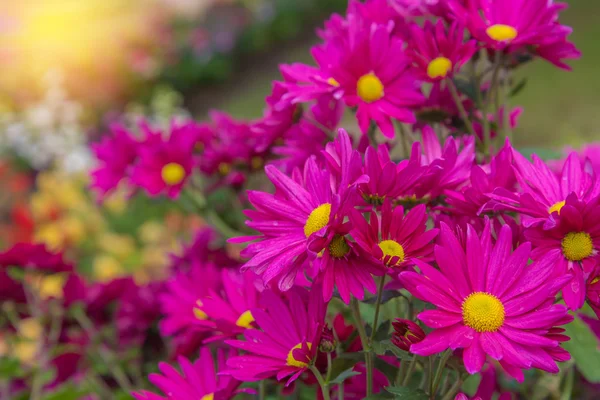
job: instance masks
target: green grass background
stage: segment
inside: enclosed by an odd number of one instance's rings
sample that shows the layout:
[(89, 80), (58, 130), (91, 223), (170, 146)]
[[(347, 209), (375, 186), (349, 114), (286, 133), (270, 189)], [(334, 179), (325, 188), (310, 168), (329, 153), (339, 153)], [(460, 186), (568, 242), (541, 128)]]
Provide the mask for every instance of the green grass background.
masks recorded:
[[(569, 72), (561, 70), (542, 60), (537, 60), (524, 67), (517, 73), (518, 77), (527, 77), (527, 87), (514, 99), (511, 104), (523, 106), (524, 110), (515, 138), (516, 145), (527, 147), (557, 148), (565, 145), (578, 146), (586, 142), (600, 141), (600, 129), (598, 118), (600, 112), (600, 0), (570, 0), (568, 9), (561, 14), (561, 22), (572, 27), (574, 31), (571, 38), (583, 54), (582, 59), (571, 62), (574, 71)], [(277, 64), (283, 62), (312, 62), (308, 50), (315, 37), (313, 36), (304, 43), (287, 48), (247, 71), (237, 79), (224, 92), (213, 95), (210, 108), (221, 108), (239, 118), (254, 118), (260, 115), (264, 103), (263, 99), (269, 93), (272, 80), (279, 79)]]

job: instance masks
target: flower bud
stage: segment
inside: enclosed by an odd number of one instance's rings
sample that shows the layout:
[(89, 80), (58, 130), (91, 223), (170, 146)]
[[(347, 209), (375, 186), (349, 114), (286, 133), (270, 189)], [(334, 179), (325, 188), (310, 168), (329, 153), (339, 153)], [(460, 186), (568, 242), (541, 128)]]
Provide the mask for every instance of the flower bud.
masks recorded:
[(392, 335), (392, 343), (402, 350), (409, 351), (411, 345), (418, 343), (425, 339), (425, 333), (417, 324), (409, 320), (401, 319), (396, 319), (392, 324), (395, 331)]
[(319, 351), (326, 353), (330, 353), (335, 351), (336, 345), (335, 338), (332, 329), (328, 327), (324, 327), (323, 330), (319, 347)]

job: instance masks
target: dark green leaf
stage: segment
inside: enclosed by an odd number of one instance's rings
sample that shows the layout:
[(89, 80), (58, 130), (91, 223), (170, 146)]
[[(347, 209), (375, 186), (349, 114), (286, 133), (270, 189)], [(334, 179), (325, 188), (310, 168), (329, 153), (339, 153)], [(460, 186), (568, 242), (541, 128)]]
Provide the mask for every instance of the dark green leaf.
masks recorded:
[(462, 78), (454, 78), (453, 81), (459, 92), (465, 95), (470, 99), (477, 102), (477, 91), (478, 89), (473, 81)]
[(577, 317), (573, 322), (565, 326), (566, 332), (564, 333), (572, 339), (570, 341), (564, 342), (563, 347), (570, 352), (577, 367), (588, 382), (595, 383), (600, 383), (600, 353), (598, 350), (598, 339), (590, 329), (587, 324)]
[(331, 373), (332, 381), (335, 381), (338, 377), (347, 372), (352, 370), (353, 367), (356, 363), (356, 361), (352, 359), (346, 358), (337, 357), (332, 363), (332, 369)]
[(331, 380), (331, 383), (338, 384), (342, 383), (343, 382), (347, 379), (353, 376), (360, 375), (360, 372), (356, 372), (351, 368), (345, 371), (344, 371), (335, 377), (335, 379)]
[(412, 360), (413, 356), (406, 351), (402, 350), (396, 346), (389, 340), (385, 340), (380, 342), (373, 342), (373, 349), (377, 355), (385, 355), (389, 351), (394, 355), (401, 360)]
[(394, 399), (407, 400), (427, 400), (430, 398), (423, 390), (406, 387), (387, 387), (386, 390), (394, 395)]
[(520, 93), (525, 87), (527, 83), (527, 78), (524, 78), (512, 88), (509, 94), (509, 97), (513, 97)]
[[(402, 296), (402, 294), (397, 290), (384, 290), (382, 295), (381, 304), (384, 304), (395, 298)], [(369, 304), (376, 304), (377, 299), (377, 295), (372, 297), (364, 301), (364, 303)]]

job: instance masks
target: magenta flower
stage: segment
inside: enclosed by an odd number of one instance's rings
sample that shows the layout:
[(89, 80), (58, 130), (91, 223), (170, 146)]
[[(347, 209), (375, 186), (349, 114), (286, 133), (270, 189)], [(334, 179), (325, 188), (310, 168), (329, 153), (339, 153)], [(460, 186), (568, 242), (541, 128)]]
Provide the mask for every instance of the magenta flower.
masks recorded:
[(422, 102), (423, 98), (419, 91), (416, 80), (410, 68), (410, 61), (404, 54), (402, 41), (392, 35), (386, 27), (375, 25), (361, 29), (356, 22), (348, 31), (349, 39), (346, 43), (329, 43), (313, 48), (313, 56), (319, 65), (318, 69), (301, 65), (294, 65), (284, 69), (289, 82), (294, 82), (289, 85), (289, 99), (293, 102), (304, 102), (325, 94), (331, 95), (337, 99), (343, 99), (348, 107), (357, 107), (357, 118), (362, 132), (366, 134), (372, 120), (378, 125), (386, 137), (394, 138), (393, 118), (403, 122), (412, 123), (416, 121), (412, 108)]
[(464, 43), (464, 28), (457, 23), (452, 23), (447, 30), (442, 20), (438, 20), (435, 25), (429, 21), (425, 21), (424, 27), (414, 24), (410, 27), (411, 37), (406, 53), (412, 60), (420, 75), (421, 79), (434, 82), (450, 77), (457, 73), (464, 64), (470, 60), (476, 50), (476, 43), (473, 39)]
[(164, 393), (164, 397), (144, 390), (132, 394), (138, 400), (226, 400), (234, 398), (240, 392), (238, 388), (241, 383), (228, 376), (220, 374), (218, 369), (223, 368), (227, 359), (236, 353), (232, 351), (226, 352), (220, 348), (217, 353), (217, 369), (215, 369), (215, 362), (209, 348), (204, 346), (200, 351), (200, 357), (193, 363), (183, 357), (178, 358), (181, 373), (172, 366), (163, 362), (159, 363), (159, 369), (161, 373), (154, 373), (149, 375), (149, 381)]
[(245, 340), (230, 340), (225, 342), (233, 347), (245, 351), (244, 355), (229, 358), (227, 362), (228, 370), (222, 372), (242, 381), (255, 381), (276, 377), (278, 381), (288, 377), (286, 386), (290, 384), (308, 369), (308, 365), (315, 359), (319, 346), (321, 333), (325, 324), (324, 319), (327, 306), (323, 301), (320, 288), (316, 287), (309, 293), (305, 290), (296, 287), (286, 293), (287, 302), (269, 290), (263, 292), (262, 304), (265, 308), (252, 310), (257, 325), (260, 329), (249, 329), (244, 332)]
[(221, 275), (217, 267), (210, 263), (192, 265), (189, 272), (181, 272), (177, 274), (166, 283), (165, 292), (159, 295), (163, 317), (159, 324), (160, 331), (163, 336), (180, 338), (182, 348), (187, 348), (188, 342), (196, 343), (200, 340), (200, 336), (213, 329), (214, 324), (208, 320), (207, 315), (202, 309), (203, 304), (201, 299), (209, 295), (209, 289), (218, 290), (221, 286)]
[(377, 288), (372, 275), (381, 275), (385, 272), (378, 263), (367, 253), (354, 243), (350, 242), (343, 234), (336, 234), (330, 242), (323, 252), (315, 262), (315, 265), (320, 272), (317, 279), (322, 283), (324, 300), (329, 301), (332, 297), (335, 285), (338, 289), (341, 299), (348, 305), (350, 301), (350, 294), (360, 300), (364, 299), (365, 293), (365, 289), (372, 293), (376, 293)]
[(115, 125), (111, 127), (111, 137), (105, 136), (100, 143), (92, 144), (91, 148), (100, 164), (90, 172), (91, 178), (91, 187), (97, 191), (101, 198), (105, 196), (111, 191), (115, 189), (124, 178), (129, 176), (129, 168), (136, 160), (138, 156), (138, 143), (134, 136), (121, 125)]
[(472, 374), (481, 371), (487, 355), (496, 360), (516, 379), (523, 380), (521, 369), (538, 368), (555, 374), (559, 369), (550, 353), (551, 349), (559, 346), (559, 342), (545, 336), (553, 327), (571, 321), (567, 307), (554, 303), (555, 295), (571, 277), (562, 275), (555, 276), (552, 264), (541, 262), (528, 265), (531, 246), (527, 242), (511, 252), (512, 233), (510, 227), (504, 225), (494, 246), (492, 242), (489, 222), (479, 237), (471, 226), (467, 228), (466, 249), (461, 245), (457, 238), (445, 224), (441, 224), (440, 243), (435, 249), (435, 257), (440, 270), (417, 260), (421, 274), (414, 272), (402, 272), (400, 277), (405, 286), (415, 297), (434, 304), (437, 308), (420, 313), (418, 317), (424, 324), (434, 329), (422, 342), (411, 346), (411, 352), (424, 356), (435, 354), (448, 349), (463, 349), (463, 359), (466, 370)]
[(394, 345), (405, 351), (410, 351), (410, 346), (420, 342), (425, 339), (426, 335), (422, 328), (414, 322), (410, 320), (400, 319), (396, 318), (392, 324), (394, 329), (391, 340)]
[(570, 309), (577, 310), (583, 306), (586, 296), (586, 280), (596, 265), (596, 260), (600, 246), (600, 197), (587, 203), (577, 200), (576, 195), (572, 194), (567, 197), (565, 204), (561, 209), (556, 225), (549, 230), (537, 225), (525, 231), (525, 236), (533, 244), (532, 259), (537, 260), (546, 260), (554, 265), (558, 274), (568, 274), (573, 278), (563, 289), (563, 298)]
[(405, 215), (403, 206), (392, 207), (391, 203), (388, 199), (383, 205), (380, 219), (376, 212), (371, 212), (369, 222), (359, 213), (355, 211), (351, 216), (353, 227), (351, 234), (362, 249), (372, 255), (375, 259), (380, 260), (387, 267), (393, 269), (392, 273), (397, 274), (398, 271), (414, 264), (417, 258), (428, 262), (432, 257), (433, 247), (432, 240), (438, 235), (438, 229), (427, 230), (426, 224), (428, 218), (425, 205), (418, 205)]
[(576, 153), (570, 154), (563, 168), (562, 173), (558, 176), (552, 172), (545, 162), (536, 155), (532, 155), (533, 164), (529, 162), (525, 157), (513, 149), (513, 168), (521, 190), (518, 194), (502, 188), (498, 188), (489, 196), (493, 199), (484, 207), (484, 211), (511, 211), (520, 213), (522, 217), (522, 222), (525, 227), (543, 223), (546, 230), (555, 226), (556, 222), (555, 213), (559, 216), (567, 197), (573, 192), (579, 201), (588, 202), (600, 194), (600, 186), (596, 177), (579, 159)]
[(489, 194), (499, 187), (510, 191), (513, 190), (516, 182), (514, 173), (512, 169), (508, 167), (512, 162), (512, 149), (507, 141), (506, 146), (496, 155), (492, 159), (489, 165), (473, 165), (471, 170), (470, 181), (468, 185), (457, 191), (446, 191), (446, 200), (451, 207), (449, 212), (473, 217), (477, 217), (484, 205), (491, 200)]
[(596, 314), (596, 315), (600, 320), (600, 264), (597, 264), (593, 271), (590, 273), (586, 283), (586, 298), (587, 302)]
[(208, 289), (210, 295), (201, 299), (201, 305), (199, 309), (206, 314), (207, 318), (214, 323), (215, 335), (213, 339), (227, 337), (234, 337), (242, 333), (247, 329), (254, 329), (255, 327), (252, 310), (258, 307), (258, 300), (259, 292), (257, 289), (256, 275), (249, 271), (242, 275), (232, 270), (223, 269), (221, 273), (223, 288), (223, 295), (211, 288)]
[(460, 0), (448, 0), (448, 5), (457, 20), (467, 27), (473, 36), (488, 47), (498, 50), (504, 50), (510, 53), (522, 51), (532, 51), (539, 56), (564, 69), (571, 69), (561, 60), (580, 58), (580, 53), (573, 44), (566, 40), (573, 29), (558, 23), (559, 12), (566, 8), (568, 4), (544, 0), (509, 0), (505, 1), (485, 0), (471, 0), (467, 2)]
[(421, 165), (420, 160), (421, 147), (419, 142), (414, 142), (412, 149), (412, 155), (408, 160), (404, 160), (397, 164), (391, 160), (389, 150), (386, 145), (381, 145), (376, 149), (370, 145), (365, 152), (364, 165), (364, 172), (369, 178), (369, 182), (358, 184), (359, 192), (368, 204), (379, 206), (387, 199), (395, 199), (401, 197), (411, 196), (428, 168)]
[(169, 137), (161, 140), (148, 140), (138, 146), (139, 162), (133, 169), (131, 179), (132, 183), (142, 188), (151, 196), (157, 196), (164, 193), (172, 199), (177, 198), (190, 175), (196, 163), (194, 157), (195, 146), (199, 142), (200, 132), (200, 127), (193, 123), (188, 123), (181, 125), (173, 123), (171, 127)]
[[(344, 383), (344, 399), (351, 400), (359, 400), (367, 398), (367, 390), (366, 379), (367, 371), (364, 362), (360, 362), (353, 367), (353, 371), (359, 374), (349, 377)], [(391, 384), (385, 374), (374, 367), (373, 372), (373, 393), (376, 394), (385, 390), (383, 389)], [(338, 392), (339, 386), (335, 385), (333, 389), (331, 398), (339, 398)], [(322, 396), (320, 390), (318, 399), (321, 400)]]
[(256, 241), (242, 251), (241, 256), (251, 258), (242, 268), (252, 270), (263, 278), (265, 284), (275, 280), (281, 290), (288, 290), (293, 286), (297, 273), (303, 269), (309, 257), (313, 258), (326, 246), (333, 236), (330, 228), (343, 218), (345, 209), (354, 205), (341, 203), (340, 195), (333, 192), (330, 184), (331, 176), (329, 172), (317, 167), (315, 160), (311, 158), (306, 162), (303, 177), (296, 175), (298, 181), (290, 178), (272, 166), (265, 167), (265, 173), (277, 189), (275, 194), (253, 191), (248, 191), (248, 200), (257, 209), (245, 211), (249, 219), (245, 224), (261, 233), (257, 236), (241, 237), (229, 240), (232, 242)]

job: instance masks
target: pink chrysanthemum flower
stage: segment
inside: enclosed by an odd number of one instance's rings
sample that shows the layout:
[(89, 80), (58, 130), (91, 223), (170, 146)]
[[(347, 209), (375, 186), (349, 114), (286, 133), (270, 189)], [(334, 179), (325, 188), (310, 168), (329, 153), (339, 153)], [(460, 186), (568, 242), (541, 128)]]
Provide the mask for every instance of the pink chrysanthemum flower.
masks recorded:
[(597, 264), (593, 271), (590, 273), (586, 283), (586, 298), (587, 302), (594, 311), (600, 320), (600, 264)]
[(433, 304), (438, 308), (420, 313), (418, 317), (424, 324), (435, 329), (421, 342), (411, 346), (411, 352), (425, 357), (449, 349), (464, 348), (463, 359), (466, 370), (472, 374), (481, 371), (487, 355), (499, 361), (511, 375), (521, 381), (523, 377), (521, 369), (537, 368), (554, 373), (560, 371), (549, 351), (560, 343), (545, 336), (554, 326), (570, 321), (566, 305), (554, 304), (556, 294), (571, 277), (553, 275), (553, 264), (539, 262), (528, 265), (531, 246), (528, 242), (511, 252), (512, 233), (510, 227), (505, 226), (501, 229), (497, 242), (493, 245), (488, 222), (480, 237), (470, 225), (467, 229), (466, 248), (461, 245), (457, 238), (445, 224), (441, 224), (440, 243), (435, 248), (435, 257), (440, 270), (417, 260), (421, 274), (414, 272), (402, 272), (400, 278), (404, 285), (416, 297)]
[(559, 215), (568, 195), (574, 193), (578, 200), (585, 202), (592, 200), (600, 194), (600, 183), (594, 174), (586, 168), (585, 164), (580, 161), (576, 153), (570, 153), (560, 175), (554, 174), (545, 162), (536, 155), (532, 155), (533, 163), (529, 162), (525, 157), (513, 149), (513, 167), (520, 190), (518, 194), (502, 188), (498, 188), (489, 196), (493, 199), (484, 207), (484, 211), (498, 211), (502, 210), (517, 212), (522, 215), (522, 224), (527, 227), (537, 224), (544, 223), (544, 228), (549, 229), (555, 226), (556, 222), (554, 214)]
[(379, 260), (387, 267), (395, 270), (394, 273), (413, 264), (417, 258), (428, 262), (432, 257), (433, 247), (432, 240), (439, 234), (437, 229), (427, 230), (426, 223), (428, 218), (425, 205), (418, 205), (405, 214), (402, 206), (392, 207), (390, 200), (384, 202), (381, 212), (381, 219), (376, 212), (371, 212), (369, 223), (361, 214), (356, 211), (350, 216), (353, 224), (352, 236), (361, 247), (375, 258)]
[(447, 30), (443, 21), (439, 19), (435, 25), (429, 21), (425, 21), (424, 27), (414, 24), (410, 27), (411, 37), (406, 53), (412, 60), (420, 74), (421, 79), (434, 82), (453, 76), (472, 57), (476, 50), (476, 43), (473, 39), (464, 43), (464, 28), (455, 22)]
[(512, 149), (509, 143), (496, 155), (492, 159), (488, 165), (473, 165), (471, 171), (470, 180), (468, 185), (458, 191), (446, 191), (446, 201), (452, 208), (448, 210), (453, 213), (473, 217), (477, 217), (482, 208), (490, 199), (489, 193), (499, 187), (509, 190), (513, 190), (516, 182), (514, 173), (512, 169), (508, 167), (512, 162)]
[(403, 160), (397, 164), (391, 160), (388, 147), (384, 145), (380, 145), (376, 151), (374, 147), (368, 147), (365, 153), (363, 172), (369, 177), (369, 181), (358, 185), (359, 192), (365, 201), (370, 204), (379, 206), (387, 199), (394, 199), (401, 197), (412, 195), (416, 186), (417, 186), (427, 169), (420, 164), (419, 157), (421, 150), (420, 143), (416, 142), (413, 144), (411, 156), (408, 160)]
[(248, 272), (243, 275), (231, 270), (224, 269), (221, 273), (222, 277), (223, 291), (223, 296), (216, 290), (209, 288), (209, 296), (202, 298), (200, 309), (214, 323), (215, 335), (214, 339), (220, 339), (224, 337), (234, 337), (242, 333), (247, 329), (253, 329), (255, 326), (252, 310), (258, 307), (258, 300), (259, 292), (257, 289), (256, 278), (252, 272)]
[(283, 300), (271, 291), (264, 291), (261, 303), (265, 309), (255, 309), (253, 313), (258, 329), (246, 330), (244, 334), (246, 340), (228, 340), (227, 344), (246, 352), (244, 355), (229, 358), (227, 362), (228, 370), (224, 372), (242, 381), (255, 381), (275, 377), (279, 380), (288, 377), (286, 386), (293, 382), (304, 372), (308, 369), (308, 365), (315, 359), (320, 341), (320, 336), (324, 326), (324, 319), (327, 306), (323, 301), (320, 288), (316, 287), (309, 293), (305, 290), (296, 287), (286, 293), (287, 301)]
[(432, 199), (437, 198), (449, 190), (455, 190), (463, 185), (469, 178), (470, 174), (475, 158), (475, 138), (468, 136), (458, 140), (452, 137), (448, 137), (443, 146), (443, 148), (434, 130), (429, 126), (425, 126), (422, 130), (423, 155), (419, 158), (420, 162), (423, 166), (427, 166), (428, 171), (416, 193), (417, 200), (424, 197)]
[(332, 297), (335, 285), (339, 293), (342, 300), (349, 305), (351, 294), (358, 299), (364, 299), (365, 293), (365, 289), (371, 293), (376, 293), (377, 288), (372, 275), (381, 275), (385, 272), (375, 261), (371, 256), (354, 243), (350, 242), (347, 237), (342, 234), (336, 234), (315, 262), (316, 268), (320, 271), (317, 279), (322, 283), (324, 300), (329, 301)]
[(275, 194), (253, 191), (248, 191), (248, 200), (257, 209), (245, 211), (248, 218), (247, 225), (261, 233), (257, 236), (242, 237), (229, 240), (235, 243), (259, 240), (242, 251), (241, 256), (251, 258), (242, 268), (251, 269), (263, 278), (265, 284), (275, 280), (281, 290), (287, 290), (291, 288), (298, 272), (303, 269), (309, 256), (313, 257), (325, 247), (333, 236), (331, 226), (339, 223), (353, 204), (342, 202), (340, 194), (334, 193), (331, 186), (331, 173), (318, 167), (315, 160), (311, 158), (305, 164), (303, 176), (296, 175), (297, 180), (291, 179), (273, 166), (265, 166), (265, 173), (277, 189)]
[(90, 172), (92, 182), (91, 187), (99, 192), (99, 196), (103, 197), (118, 186), (122, 179), (128, 176), (128, 170), (138, 156), (138, 142), (132, 134), (120, 125), (114, 125), (111, 129), (112, 136), (103, 138), (101, 142), (91, 146), (96, 158), (99, 162), (98, 166)]
[[(132, 394), (138, 400), (226, 400), (234, 398), (240, 392), (238, 388), (241, 383), (230, 377), (218, 373), (213, 357), (208, 347), (203, 347), (200, 351), (200, 357), (193, 363), (183, 357), (178, 358), (181, 372), (165, 362), (159, 363), (159, 369), (161, 373), (154, 373), (149, 375), (149, 381), (164, 393), (164, 397), (145, 390)], [(227, 352), (221, 349), (217, 353), (217, 369), (223, 368), (227, 359), (236, 353), (231, 351)]]
[(448, 5), (457, 20), (466, 25), (473, 36), (491, 48), (498, 50), (505, 50), (511, 53), (521, 51), (531, 51), (561, 68), (570, 69), (562, 60), (580, 58), (580, 53), (573, 44), (566, 40), (573, 29), (560, 24), (558, 20), (559, 12), (566, 8), (568, 4), (545, 0), (469, 0), (465, 2), (461, 0), (448, 0)]
[(282, 69), (288, 78), (289, 98), (291, 102), (304, 102), (325, 94), (330, 94), (335, 98), (342, 99), (350, 107), (357, 107), (357, 118), (363, 134), (368, 131), (371, 121), (375, 122), (387, 137), (394, 138), (393, 118), (402, 122), (412, 123), (416, 121), (412, 108), (422, 102), (423, 98), (418, 89), (418, 85), (410, 67), (410, 61), (404, 54), (402, 41), (390, 33), (387, 27), (374, 25), (370, 27), (362, 28), (355, 24), (348, 29), (349, 40), (346, 44), (330, 43), (313, 48), (313, 55), (319, 66), (317, 69), (301, 65), (293, 65)]
[[(190, 271), (179, 273), (166, 283), (165, 292), (159, 296), (162, 311), (164, 318), (160, 321), (159, 326), (162, 336), (179, 338), (179, 348), (188, 349), (199, 343), (207, 331), (212, 329), (213, 325), (208, 319), (207, 315), (202, 309), (202, 303), (201, 299), (209, 295), (209, 289), (217, 290), (221, 285), (221, 277), (220, 272), (214, 264), (207, 263), (192, 265)], [(186, 353), (186, 349), (178, 352)]]
[(151, 196), (157, 196), (164, 193), (171, 198), (177, 198), (190, 175), (195, 164), (194, 154), (195, 146), (199, 139), (200, 128), (195, 123), (188, 123), (180, 125), (173, 123), (171, 127), (169, 137), (161, 140), (150, 140), (140, 144), (138, 148), (139, 162), (133, 169), (131, 179), (132, 183), (142, 188)]
[(563, 298), (570, 309), (576, 310), (582, 307), (585, 301), (586, 293), (586, 279), (593, 270), (596, 264), (596, 260), (600, 246), (600, 197), (587, 203), (577, 200), (576, 195), (572, 194), (567, 197), (565, 204), (561, 209), (556, 225), (551, 229), (545, 229), (538, 225), (525, 231), (525, 236), (533, 244), (532, 259), (537, 260), (543, 259), (552, 263), (560, 274), (569, 274), (573, 279), (563, 289)]

